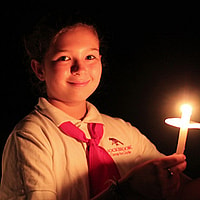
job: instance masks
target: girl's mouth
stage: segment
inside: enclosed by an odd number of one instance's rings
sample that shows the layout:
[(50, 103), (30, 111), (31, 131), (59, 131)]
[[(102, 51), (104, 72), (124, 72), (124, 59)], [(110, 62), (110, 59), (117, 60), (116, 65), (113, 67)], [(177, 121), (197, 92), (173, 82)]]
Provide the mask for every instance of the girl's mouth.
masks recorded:
[(90, 81), (90, 80), (86, 81), (79, 81), (81, 82), (77, 81), (78, 82), (74, 81), (69, 81), (68, 83), (73, 86), (78, 87), (83, 87), (87, 85)]

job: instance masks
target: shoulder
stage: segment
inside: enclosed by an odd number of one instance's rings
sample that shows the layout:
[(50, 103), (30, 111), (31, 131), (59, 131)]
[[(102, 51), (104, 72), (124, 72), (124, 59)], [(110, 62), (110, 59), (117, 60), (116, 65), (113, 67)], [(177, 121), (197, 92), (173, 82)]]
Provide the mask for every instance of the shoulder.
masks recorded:
[(51, 132), (51, 131), (48, 130), (52, 130), (55, 125), (54, 124), (51, 120), (41, 114), (36, 110), (34, 110), (18, 122), (9, 136), (6, 143), (11, 145), (14, 143), (16, 144), (16, 148), (23, 144), (24, 145), (30, 145), (30, 143), (34, 144), (37, 146), (43, 145), (49, 148), (50, 146), (49, 140)]
[(120, 137), (122, 140), (126, 141), (136, 147), (136, 146), (140, 146), (140, 148), (139, 149), (148, 154), (151, 152), (157, 154), (158, 152), (154, 144), (142, 133), (134, 126), (129, 122), (127, 122), (124, 120), (120, 118), (117, 118), (111, 117), (107, 115), (102, 114), (102, 118), (104, 122), (105, 127), (105, 131), (108, 136)]
[(125, 130), (129, 132), (131, 131), (132, 133), (132, 131), (138, 134), (139, 133), (140, 135), (140, 131), (134, 126), (129, 122), (126, 121), (121, 118), (109, 116), (110, 115), (100, 114), (102, 115), (102, 119), (104, 123), (105, 127), (109, 127), (113, 129)]
[(117, 138), (121, 141), (125, 141), (122, 143), (132, 144), (139, 143), (144, 140), (146, 140), (146, 137), (134, 126), (131, 123), (124, 120), (120, 118), (113, 117), (103, 114), (102, 113), (102, 118), (104, 125), (105, 135), (103, 136), (110, 138)]
[(14, 128), (14, 131), (21, 131), (19, 130), (27, 131), (32, 130), (36, 128), (43, 127), (49, 123), (48, 121), (52, 121), (45, 116), (40, 113), (39, 113), (35, 108), (32, 112), (27, 115), (22, 119), (18, 122)]
[(50, 137), (51, 132), (45, 124), (48, 124), (47, 119), (35, 110), (33, 110), (33, 111), (18, 122), (9, 136), (4, 147), (3, 155), (3, 159), (4, 161), (10, 159), (8, 158), (12, 158), (12, 160), (16, 160), (16, 157), (23, 157), (24, 159), (29, 156), (29, 152), (30, 153), (35, 155), (39, 153), (36, 152), (45, 152), (50, 155), (52, 154), (52, 147)]
[(49, 131), (57, 128), (57, 127), (52, 119), (40, 112), (36, 109), (35, 109), (27, 115), (21, 120), (17, 123), (13, 130), (14, 133), (22, 133), (27, 135), (31, 135), (35, 137), (41, 137), (45, 135), (51, 134), (51, 131)]

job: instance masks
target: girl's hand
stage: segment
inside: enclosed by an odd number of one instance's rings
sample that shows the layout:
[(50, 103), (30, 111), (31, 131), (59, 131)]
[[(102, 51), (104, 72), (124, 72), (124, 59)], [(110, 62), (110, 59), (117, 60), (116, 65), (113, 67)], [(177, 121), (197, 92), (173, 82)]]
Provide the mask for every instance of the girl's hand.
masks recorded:
[[(175, 155), (168, 156), (161, 158), (152, 160), (144, 163), (136, 167), (129, 172), (125, 178), (120, 181), (122, 189), (126, 193), (131, 197), (131, 193), (137, 193), (145, 198), (150, 199), (158, 199), (167, 198), (173, 196), (178, 192), (180, 185), (180, 174), (185, 170), (186, 166), (185, 156), (181, 154), (173, 154)], [(126, 190), (126, 185), (131, 191)]]

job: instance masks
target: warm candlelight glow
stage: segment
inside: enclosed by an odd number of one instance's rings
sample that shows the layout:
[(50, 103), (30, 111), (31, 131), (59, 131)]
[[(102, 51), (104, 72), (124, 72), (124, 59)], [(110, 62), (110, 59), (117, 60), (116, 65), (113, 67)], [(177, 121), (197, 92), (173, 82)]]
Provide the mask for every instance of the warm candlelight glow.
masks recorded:
[(186, 140), (187, 138), (188, 128), (200, 128), (200, 123), (190, 122), (190, 120), (192, 112), (192, 107), (188, 104), (184, 104), (181, 106), (181, 110), (182, 114), (181, 118), (169, 118), (165, 120), (165, 124), (166, 123), (172, 126), (178, 127), (180, 128), (178, 141), (176, 153), (180, 154), (184, 153)]

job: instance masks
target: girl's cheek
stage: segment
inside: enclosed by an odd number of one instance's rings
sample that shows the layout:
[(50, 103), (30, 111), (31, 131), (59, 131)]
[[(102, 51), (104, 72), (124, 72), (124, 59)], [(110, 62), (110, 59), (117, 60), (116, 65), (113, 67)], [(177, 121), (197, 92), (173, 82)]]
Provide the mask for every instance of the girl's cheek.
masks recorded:
[(97, 70), (101, 69), (102, 66), (100, 61), (95, 61), (97, 62), (94, 62), (88, 65), (89, 68), (93, 70)]
[(60, 72), (65, 71), (69, 71), (70, 69), (70, 65), (65, 63), (66, 62), (51, 62), (48, 67), (50, 71), (55, 72), (57, 72), (62, 71)]

